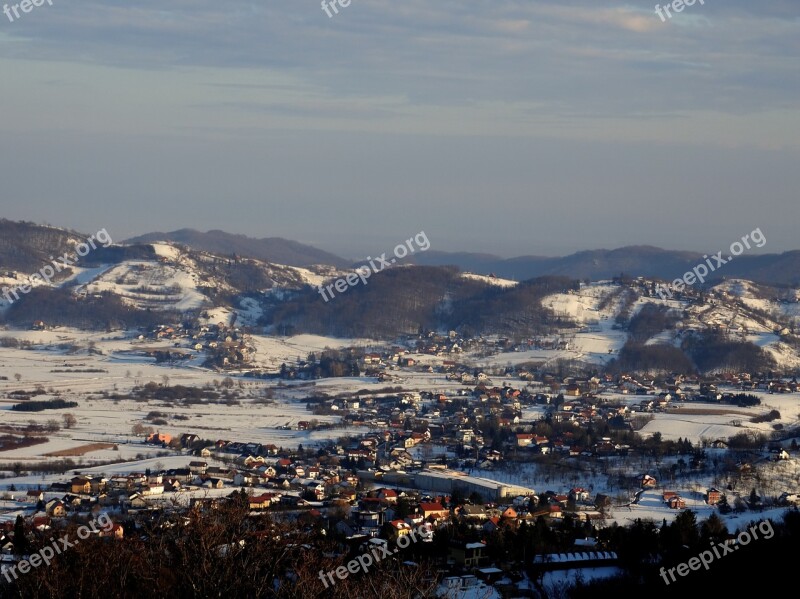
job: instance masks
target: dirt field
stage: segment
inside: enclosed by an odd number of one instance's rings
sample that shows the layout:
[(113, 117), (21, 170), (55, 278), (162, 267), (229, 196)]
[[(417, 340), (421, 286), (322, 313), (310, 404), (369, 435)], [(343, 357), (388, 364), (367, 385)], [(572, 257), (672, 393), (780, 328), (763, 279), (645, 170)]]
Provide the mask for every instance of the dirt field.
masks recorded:
[(754, 413), (740, 410), (723, 408), (677, 408), (669, 412), (670, 414), (691, 415), (726, 415), (730, 414), (746, 416), (749, 418), (755, 415)]
[(114, 444), (102, 443), (93, 443), (73, 448), (43, 454), (46, 456), (51, 457), (71, 457), (82, 456), (88, 453), (95, 451), (114, 448)]

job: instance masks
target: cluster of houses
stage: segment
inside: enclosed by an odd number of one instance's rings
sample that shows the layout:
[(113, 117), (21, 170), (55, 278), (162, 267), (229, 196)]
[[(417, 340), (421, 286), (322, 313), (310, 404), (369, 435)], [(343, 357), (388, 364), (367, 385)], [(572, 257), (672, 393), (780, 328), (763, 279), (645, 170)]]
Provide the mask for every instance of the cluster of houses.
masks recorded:
[(162, 358), (166, 352), (169, 358), (186, 358), (189, 354), (183, 349), (186, 345), (195, 352), (207, 354), (210, 365), (222, 368), (238, 368), (251, 362), (255, 351), (246, 334), (239, 328), (226, 325), (222, 323), (214, 324), (193, 324), (188, 322), (178, 325), (161, 324), (139, 334), (136, 341), (143, 342), (149, 340), (171, 342), (172, 348), (157, 347), (144, 349), (142, 353)]

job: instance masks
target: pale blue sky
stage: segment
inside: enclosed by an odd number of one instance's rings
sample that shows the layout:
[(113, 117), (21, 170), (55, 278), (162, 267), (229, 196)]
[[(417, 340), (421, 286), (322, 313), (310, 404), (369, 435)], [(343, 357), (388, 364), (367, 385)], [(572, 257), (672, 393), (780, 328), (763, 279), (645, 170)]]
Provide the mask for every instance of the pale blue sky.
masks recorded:
[(795, 0), (705, 0), (662, 24), (651, 1), (622, 3), (593, 0), (356, 0), (329, 19), (317, 0), (207, 1), (55, 0), (12, 22), (0, 13), (0, 216), (55, 224), (92, 232), (105, 227), (115, 240), (154, 230), (218, 228), (254, 236), (285, 236), (354, 258), (382, 251), (424, 229), (434, 250), (553, 255), (584, 249), (640, 244), (714, 252), (759, 226), (767, 237), (770, 253), (799, 248), (795, 232), (800, 214), (800, 3)]

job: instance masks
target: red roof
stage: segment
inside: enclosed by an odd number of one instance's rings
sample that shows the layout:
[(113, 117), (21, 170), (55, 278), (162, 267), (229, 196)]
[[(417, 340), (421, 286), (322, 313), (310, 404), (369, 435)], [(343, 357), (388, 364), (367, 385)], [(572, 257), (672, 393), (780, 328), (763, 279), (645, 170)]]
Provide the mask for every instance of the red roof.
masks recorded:
[(266, 501), (270, 501), (274, 498), (274, 494), (268, 493), (264, 494), (250, 497), (249, 502), (254, 503), (262, 503)]

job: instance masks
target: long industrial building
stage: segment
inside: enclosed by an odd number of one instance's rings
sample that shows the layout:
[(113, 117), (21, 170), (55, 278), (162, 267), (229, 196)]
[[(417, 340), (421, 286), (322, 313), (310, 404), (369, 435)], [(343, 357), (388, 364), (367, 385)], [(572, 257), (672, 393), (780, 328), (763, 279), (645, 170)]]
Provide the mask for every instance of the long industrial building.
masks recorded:
[(535, 491), (530, 488), (503, 483), (486, 478), (469, 476), (461, 472), (448, 470), (436, 471), (425, 470), (414, 475), (414, 485), (417, 489), (440, 493), (452, 494), (456, 488), (464, 495), (468, 496), (474, 492), (479, 494), (486, 501), (495, 502), (520, 495), (534, 495)]

